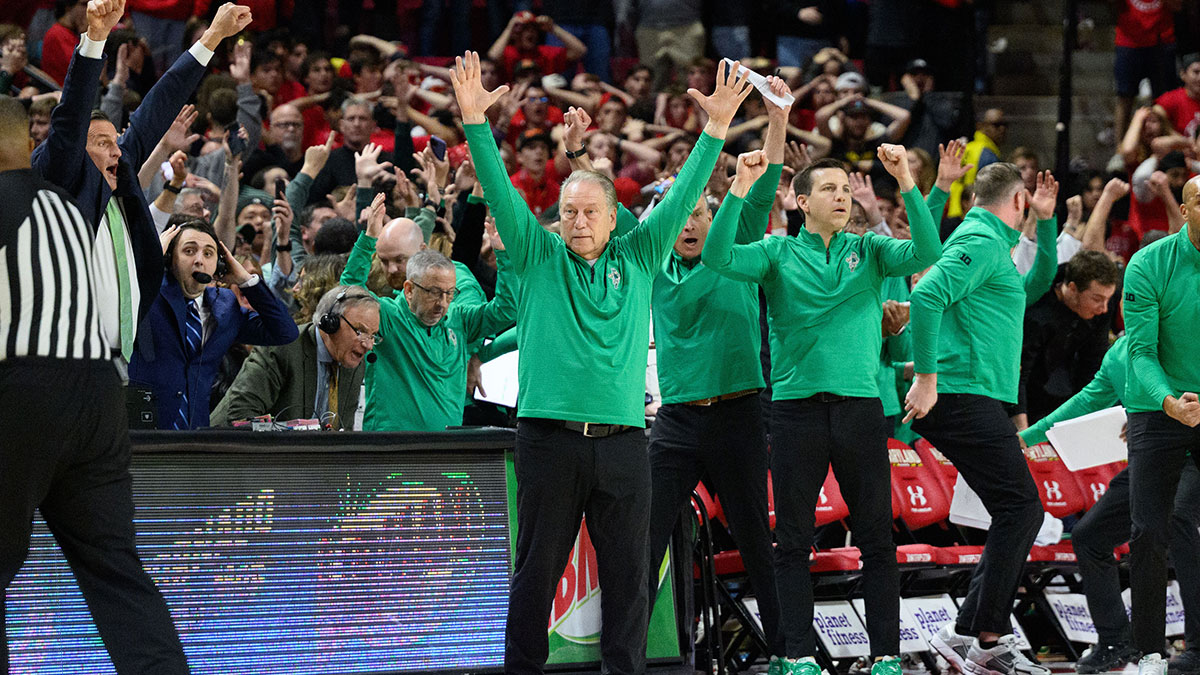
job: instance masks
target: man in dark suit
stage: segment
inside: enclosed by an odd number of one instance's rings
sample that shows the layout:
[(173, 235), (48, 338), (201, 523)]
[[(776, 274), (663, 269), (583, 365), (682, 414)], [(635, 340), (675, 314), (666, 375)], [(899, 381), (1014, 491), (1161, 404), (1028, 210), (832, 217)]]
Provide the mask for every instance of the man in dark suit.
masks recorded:
[[(224, 355), (234, 343), (259, 345), (285, 345), (295, 340), (299, 334), (284, 305), (273, 295), (259, 276), (250, 274), (219, 241), (211, 225), (202, 220), (190, 220), (167, 236), (166, 262), (168, 271), (140, 328), (140, 336), (129, 367), (130, 383), (151, 390), (157, 397), (159, 429), (191, 429), (209, 426), (209, 394)], [(214, 277), (238, 286), (254, 310), (242, 309), (232, 290), (208, 286)]]
[[(150, 310), (162, 280), (161, 245), (144, 195), (136, 175), (205, 73), (209, 61), (222, 40), (239, 32), (251, 22), (250, 8), (225, 3), (199, 41), (183, 54), (153, 87), (131, 117), (127, 130), (119, 136), (112, 122), (92, 109), (98, 93), (105, 39), (124, 13), (125, 0), (105, 0), (88, 5), (88, 27), (70, 64), (60, 103), (52, 112), (50, 136), (33, 152), (33, 167), (47, 179), (74, 195), (84, 216), (97, 225), (94, 274), (101, 328), (115, 352), (119, 349), (121, 370), (131, 357), (137, 326)], [(93, 7), (100, 4), (112, 8), (102, 14)]]
[(299, 326), (300, 338), (287, 345), (253, 350), (225, 397), (213, 412), (211, 422), (215, 426), (227, 426), (234, 421), (269, 414), (280, 420), (317, 418), (333, 429), (352, 430), (360, 426), (355, 420), (365, 371), (364, 359), (375, 360), (371, 351), (380, 341), (380, 302), (365, 289), (352, 286), (337, 286), (326, 292), (317, 305), (313, 322)]

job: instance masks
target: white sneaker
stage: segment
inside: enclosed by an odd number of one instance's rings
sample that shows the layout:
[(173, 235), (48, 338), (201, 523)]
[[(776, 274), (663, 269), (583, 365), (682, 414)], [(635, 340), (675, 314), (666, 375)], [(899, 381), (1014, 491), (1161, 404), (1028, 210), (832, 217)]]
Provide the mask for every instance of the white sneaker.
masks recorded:
[(942, 626), (929, 643), (949, 664), (960, 672), (965, 673), (965, 663), (970, 646), (974, 641), (974, 637), (961, 635), (956, 632), (954, 622), (949, 622)]
[(1050, 670), (1025, 656), (1017, 646), (1017, 638), (1010, 634), (999, 638), (997, 646), (985, 650), (975, 639), (968, 652), (965, 664), (966, 670), (973, 675), (1050, 675)]
[(1138, 675), (1167, 675), (1168, 665), (1168, 661), (1162, 658), (1161, 654), (1155, 653), (1145, 655), (1141, 658), (1138, 664)]

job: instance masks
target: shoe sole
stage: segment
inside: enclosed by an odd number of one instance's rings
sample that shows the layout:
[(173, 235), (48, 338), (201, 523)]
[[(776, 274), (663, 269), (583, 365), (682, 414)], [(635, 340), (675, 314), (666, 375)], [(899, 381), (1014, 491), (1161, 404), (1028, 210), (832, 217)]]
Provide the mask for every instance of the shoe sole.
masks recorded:
[[(1088, 667), (1085, 669), (1081, 669), (1076, 664), (1076, 673), (1079, 675), (1096, 675), (1118, 669), (1122, 669), (1127, 665), (1137, 659), (1137, 651), (1132, 651), (1123, 654), (1117, 659), (1105, 665), (1105, 667)], [(1198, 675), (1194, 673), (1169, 673), (1169, 675)]]
[(930, 641), (930, 645), (954, 668), (961, 673), (967, 673), (965, 666), (965, 659), (960, 655), (947, 643), (939, 637), (936, 633)]
[(964, 661), (965, 671), (968, 675), (1017, 675), (1015, 670), (1005, 672), (992, 670), (982, 665), (968, 659)]

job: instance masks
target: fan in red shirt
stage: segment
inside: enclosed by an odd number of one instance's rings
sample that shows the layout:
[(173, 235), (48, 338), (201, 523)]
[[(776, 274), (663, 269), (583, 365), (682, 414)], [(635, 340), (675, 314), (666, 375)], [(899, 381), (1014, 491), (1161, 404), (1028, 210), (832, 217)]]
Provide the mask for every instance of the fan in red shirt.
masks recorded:
[(518, 140), (516, 160), (519, 169), (509, 177), (535, 215), (538, 215), (558, 202), (561, 180), (550, 161), (553, 143), (549, 135), (536, 129), (530, 129)]
[(1200, 53), (1192, 53), (1182, 57), (1179, 75), (1184, 86), (1167, 92), (1157, 99), (1156, 104), (1164, 109), (1175, 128), (1189, 138), (1196, 138), (1197, 131), (1200, 130)]
[(86, 0), (58, 0), (55, 4), (56, 23), (47, 31), (43, 39), (40, 68), (57, 81), (60, 85), (64, 83), (70, 60), (80, 40), (80, 35), (86, 28)]
[[(513, 80), (515, 63), (527, 59), (536, 62), (542, 74), (563, 73), (569, 63), (574, 63), (586, 53), (587, 48), (578, 38), (559, 26), (548, 16), (534, 16), (531, 12), (523, 11), (514, 14), (506, 28), (489, 49), (487, 54), (488, 58), (498, 63), (506, 79)], [(553, 34), (565, 47), (543, 45), (545, 34)]]
[(525, 92), (525, 97), (516, 113), (511, 118), (506, 139), (509, 143), (516, 144), (518, 139), (525, 135), (528, 130), (537, 130), (544, 133), (549, 133), (552, 128), (563, 123), (563, 113), (561, 109), (549, 104), (549, 99), (545, 91), (539, 86), (529, 86)]

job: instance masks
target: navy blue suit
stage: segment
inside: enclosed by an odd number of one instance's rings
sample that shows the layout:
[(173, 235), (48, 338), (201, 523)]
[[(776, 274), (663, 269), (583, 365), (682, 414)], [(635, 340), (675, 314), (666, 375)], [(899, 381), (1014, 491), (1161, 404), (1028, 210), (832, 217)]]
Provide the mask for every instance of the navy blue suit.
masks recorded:
[(138, 182), (137, 172), (169, 128), (205, 73), (205, 67), (186, 51), (151, 89), (133, 114), (128, 127), (117, 141), (122, 153), (118, 166), (118, 185), (114, 192), (87, 153), (86, 144), (91, 112), (97, 99), (103, 60), (81, 57), (77, 50), (70, 63), (60, 102), (52, 111), (50, 132), (45, 142), (36, 148), (32, 157), (32, 165), (42, 176), (70, 193), (93, 228), (98, 228), (112, 193), (122, 198), (130, 242), (134, 256), (141, 299), (138, 314), (139, 322), (144, 319), (157, 295), (163, 274), (162, 249), (145, 196)]
[(149, 313), (139, 326), (138, 336), (129, 369), (130, 384), (151, 389), (157, 395), (159, 428), (171, 429), (186, 391), (190, 429), (209, 426), (209, 393), (225, 355), (234, 343), (272, 346), (288, 344), (298, 338), (298, 330), (283, 304), (272, 294), (263, 280), (241, 291), (255, 310), (244, 310), (231, 290), (209, 287), (204, 290), (204, 304), (209, 310), (209, 333), (199, 354), (188, 359), (185, 341), (188, 303), (173, 275), (167, 273), (158, 292), (153, 295)]

